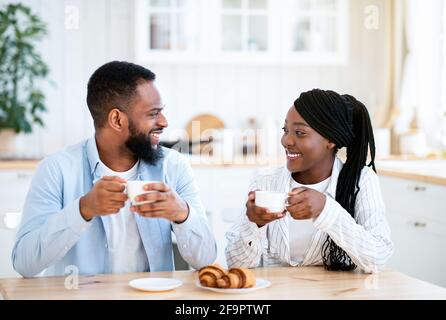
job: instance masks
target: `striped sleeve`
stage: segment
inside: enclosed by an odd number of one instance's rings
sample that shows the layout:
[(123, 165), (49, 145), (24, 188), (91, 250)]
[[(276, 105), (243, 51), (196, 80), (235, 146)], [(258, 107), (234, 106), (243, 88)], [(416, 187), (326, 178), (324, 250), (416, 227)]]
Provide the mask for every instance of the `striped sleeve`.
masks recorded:
[[(266, 239), (267, 225), (260, 228), (254, 223), (249, 220), (245, 212), (240, 215), (240, 220), (225, 234), (228, 241), (225, 252), (228, 267), (237, 267), (254, 268), (260, 266), (263, 249)], [(256, 177), (254, 178), (250, 185), (249, 189), (250, 191), (259, 189)]]
[(351, 258), (356, 265), (365, 272), (370, 273), (375, 273), (382, 269), (393, 253), (393, 246), (390, 236), (390, 230), (385, 215), (385, 208), (380, 189), (378, 177), (370, 168), (365, 167), (362, 173), (360, 184), (360, 190), (357, 197), (355, 207), (355, 219), (337, 202), (332, 198), (328, 196), (323, 210), (319, 216), (314, 222), (314, 227), (327, 233), (335, 243), (343, 249)]
[(266, 233), (267, 225), (260, 228), (254, 223), (248, 220), (247, 216), (244, 215), (240, 222), (235, 225), (226, 235), (228, 242), (225, 252), (227, 263), (230, 268), (234, 267), (255, 268), (260, 266), (261, 262), (261, 258), (263, 251), (263, 244), (266, 237)]

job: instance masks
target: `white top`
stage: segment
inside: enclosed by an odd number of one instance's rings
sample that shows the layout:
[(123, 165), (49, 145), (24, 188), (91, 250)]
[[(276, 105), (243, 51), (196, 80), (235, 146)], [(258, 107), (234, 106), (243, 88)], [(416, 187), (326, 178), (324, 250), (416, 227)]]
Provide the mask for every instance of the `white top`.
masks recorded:
[[(127, 200), (125, 205), (118, 213), (107, 216), (109, 224), (109, 230), (107, 237), (110, 261), (111, 268), (111, 272), (116, 273), (127, 273), (148, 271), (149, 267), (148, 261), (139, 232), (135, 218), (135, 213), (131, 212), (129, 208), (131, 202)], [(99, 176), (117, 176), (127, 180), (137, 180), (138, 162), (130, 169), (124, 172), (116, 172), (112, 170), (100, 161), (98, 167)]]
[[(295, 266), (302, 263), (304, 259), (306, 252), (310, 245), (313, 236), (317, 230), (313, 225), (313, 219), (300, 220), (296, 220), (289, 214), (285, 217), (289, 220), (288, 224), (289, 228), (289, 235), (290, 255), (291, 265)], [(296, 188), (304, 187), (316, 190), (324, 194), (330, 184), (330, 177), (316, 184), (307, 185), (303, 185), (291, 179), (291, 186), (290, 191)]]
[[(322, 247), (328, 235), (349, 255), (358, 268), (368, 273), (376, 272), (384, 267), (386, 263), (393, 253), (393, 244), (390, 238), (390, 231), (385, 214), (385, 208), (381, 193), (378, 177), (370, 167), (364, 167), (361, 173), (359, 184), (360, 190), (356, 198), (354, 219), (335, 199), (338, 177), (343, 165), (342, 161), (336, 157), (333, 166), (331, 179), (326, 192), (326, 203), (320, 215), (313, 222), (313, 226), (316, 230), (310, 242), (301, 265), (318, 265), (323, 264), (322, 255)], [(244, 267), (253, 268), (261, 266), (287, 266), (294, 265), (291, 259), (289, 233), (289, 219), (278, 219), (260, 228), (248, 219), (246, 214), (242, 214), (239, 221), (227, 234), (228, 244), (225, 251), (229, 267)], [(261, 173), (256, 176), (250, 186), (250, 191), (255, 189), (288, 192), (291, 181), (291, 174), (285, 166)]]

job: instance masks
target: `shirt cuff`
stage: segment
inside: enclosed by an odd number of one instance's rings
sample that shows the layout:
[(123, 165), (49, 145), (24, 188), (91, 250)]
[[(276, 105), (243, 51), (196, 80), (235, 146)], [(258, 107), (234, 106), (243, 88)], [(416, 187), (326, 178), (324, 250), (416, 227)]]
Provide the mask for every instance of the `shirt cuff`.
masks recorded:
[(326, 196), (326, 201), (323, 209), (319, 216), (313, 221), (313, 226), (317, 229), (319, 229), (325, 231), (331, 228), (331, 227), (338, 217), (339, 215), (339, 210), (338, 206), (341, 206), (334, 199), (328, 196)]
[(267, 233), (267, 225), (261, 226), (263, 227), (258, 227), (256, 223), (250, 221), (246, 218), (245, 224), (240, 227), (243, 231), (241, 234), (241, 239), (244, 244), (249, 247), (252, 247), (254, 243), (261, 243), (266, 239)]
[(193, 229), (195, 226), (199, 226), (200, 224), (198, 214), (196, 213), (194, 208), (189, 205), (188, 204), (189, 209), (189, 213), (188, 216), (185, 221), (181, 223), (177, 223), (173, 221), (171, 222), (172, 228), (175, 233), (178, 232), (185, 230)]
[(86, 221), (82, 216), (80, 210), (80, 198), (79, 198), (70, 204), (66, 207), (64, 209), (67, 219), (68, 226), (77, 234), (79, 235), (84, 231), (91, 226), (91, 222), (93, 219), (89, 221)]
[(254, 231), (254, 233), (258, 239), (262, 239), (266, 237), (267, 233), (267, 224), (263, 225), (265, 226), (260, 227), (255, 223), (254, 222), (250, 222), (252, 230)]

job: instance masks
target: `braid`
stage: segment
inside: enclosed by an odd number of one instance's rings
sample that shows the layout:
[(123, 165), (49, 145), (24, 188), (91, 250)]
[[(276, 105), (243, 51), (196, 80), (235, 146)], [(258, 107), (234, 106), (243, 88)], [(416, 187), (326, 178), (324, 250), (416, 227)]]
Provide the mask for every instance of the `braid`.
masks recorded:
[[(371, 159), (369, 165), (376, 171), (374, 162), (375, 154), (375, 148), (372, 125), (366, 106), (350, 95), (340, 95), (332, 91), (326, 91), (316, 89), (303, 93), (294, 103), (295, 108), (310, 126), (326, 139), (335, 143), (337, 149), (347, 147), (347, 159), (339, 175), (336, 190), (336, 200), (354, 219), (356, 198), (360, 189), (359, 182), (362, 169), (366, 164), (369, 147)], [(322, 247), (322, 255), (325, 267), (329, 270), (354, 270), (356, 266), (346, 252), (335, 243), (329, 236), (328, 236)]]

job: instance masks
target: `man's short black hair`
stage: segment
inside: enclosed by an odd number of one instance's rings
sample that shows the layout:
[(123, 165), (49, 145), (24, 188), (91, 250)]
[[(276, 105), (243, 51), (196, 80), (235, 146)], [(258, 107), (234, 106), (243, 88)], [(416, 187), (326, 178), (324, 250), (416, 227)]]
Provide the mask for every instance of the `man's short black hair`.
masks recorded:
[(88, 83), (87, 104), (93, 118), (96, 129), (97, 128), (103, 127), (107, 121), (108, 113), (114, 108), (118, 108), (122, 110), (127, 109), (134, 96), (137, 86), (144, 81), (151, 81), (155, 80), (155, 74), (149, 70), (141, 66), (132, 63), (120, 61), (112, 61), (102, 66), (96, 70), (90, 78)]

